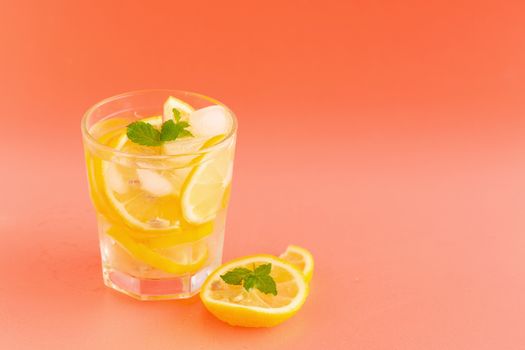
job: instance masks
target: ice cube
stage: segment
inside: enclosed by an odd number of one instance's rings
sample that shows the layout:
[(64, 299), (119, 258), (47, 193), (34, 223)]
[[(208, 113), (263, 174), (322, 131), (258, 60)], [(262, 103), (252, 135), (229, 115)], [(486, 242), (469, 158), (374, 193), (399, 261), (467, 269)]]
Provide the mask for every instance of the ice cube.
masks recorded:
[(141, 183), (141, 188), (152, 195), (159, 197), (168, 195), (173, 192), (173, 187), (171, 182), (157, 172), (152, 170), (146, 169), (137, 169), (137, 174), (139, 179)]
[(128, 190), (128, 185), (119, 171), (115, 163), (108, 163), (106, 179), (109, 189), (120, 194), (125, 194)]
[(232, 126), (232, 118), (228, 111), (223, 107), (219, 105), (213, 105), (197, 110), (189, 115), (190, 126), (190, 130), (195, 136), (208, 137), (227, 134), (230, 130)]

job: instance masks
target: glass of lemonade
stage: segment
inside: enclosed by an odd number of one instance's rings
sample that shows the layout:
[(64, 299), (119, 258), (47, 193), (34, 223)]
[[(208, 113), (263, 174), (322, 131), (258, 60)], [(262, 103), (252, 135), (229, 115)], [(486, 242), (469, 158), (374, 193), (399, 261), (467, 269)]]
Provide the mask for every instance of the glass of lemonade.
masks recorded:
[(85, 153), (90, 193), (97, 215), (104, 284), (137, 299), (148, 300), (186, 298), (196, 294), (206, 278), (221, 262), (227, 208), (230, 194), (237, 126), (236, 118), (230, 109), (215, 99), (189, 92), (170, 90), (144, 90), (114, 96), (97, 103), (86, 112), (81, 124)]

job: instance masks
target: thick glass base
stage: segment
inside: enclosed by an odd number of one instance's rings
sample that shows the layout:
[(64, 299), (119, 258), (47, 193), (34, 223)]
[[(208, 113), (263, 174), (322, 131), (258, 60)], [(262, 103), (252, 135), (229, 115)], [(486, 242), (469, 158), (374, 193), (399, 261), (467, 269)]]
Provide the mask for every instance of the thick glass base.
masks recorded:
[(204, 237), (196, 240), (180, 243), (171, 241), (177, 238), (176, 233), (171, 233), (149, 237), (145, 241), (133, 237), (134, 232), (124, 229), (120, 226), (112, 226), (103, 217), (99, 217), (99, 231), (103, 278), (105, 285), (109, 287), (139, 300), (167, 300), (188, 298), (198, 293), (205, 280), (212, 271), (219, 266), (221, 262), (224, 234), (223, 216), (216, 219), (219, 229), (214, 229)]
[(135, 277), (125, 273), (107, 267), (103, 267), (103, 277), (105, 285), (115, 290), (139, 300), (163, 300), (182, 299), (189, 298), (198, 293), (207, 276), (213, 271), (214, 267), (209, 266), (193, 274), (188, 274), (176, 277), (159, 279), (148, 279)]

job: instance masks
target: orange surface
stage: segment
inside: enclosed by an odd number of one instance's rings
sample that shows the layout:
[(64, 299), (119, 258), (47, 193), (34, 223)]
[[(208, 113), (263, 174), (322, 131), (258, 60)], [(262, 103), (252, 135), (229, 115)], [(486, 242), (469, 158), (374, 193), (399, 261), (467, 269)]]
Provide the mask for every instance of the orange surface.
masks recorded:
[[(519, 1), (268, 1), (264, 2), (92, 1), (19, 1), (2, 1), (0, 40), (1, 145), (0, 150), (0, 349), (8, 349), (470, 349), (525, 349), (525, 136), (525, 39), (524, 5)], [(238, 113), (240, 124), (233, 193), (225, 246), (225, 259), (261, 252), (278, 254), (291, 242), (311, 249), (317, 261), (310, 298), (295, 318), (274, 329), (250, 330), (229, 327), (208, 314), (197, 298), (180, 302), (138, 302), (102, 286), (94, 213), (88, 197), (79, 126), (82, 113), (94, 102), (122, 91), (156, 87), (195, 90), (222, 100)]]

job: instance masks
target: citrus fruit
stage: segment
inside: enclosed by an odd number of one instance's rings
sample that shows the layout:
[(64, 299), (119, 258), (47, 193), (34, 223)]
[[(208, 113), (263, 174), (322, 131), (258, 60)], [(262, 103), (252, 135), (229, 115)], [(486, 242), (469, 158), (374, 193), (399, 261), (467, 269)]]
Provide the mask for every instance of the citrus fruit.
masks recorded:
[[(271, 327), (279, 324), (293, 316), (301, 307), (304, 303), (309, 291), (309, 287), (300, 271), (292, 265), (282, 259), (269, 255), (254, 255), (233, 260), (221, 266), (209, 275), (201, 290), (200, 296), (206, 308), (219, 319), (231, 325), (249, 327)], [(236, 268), (246, 268), (252, 270), (263, 264), (271, 264), (271, 270), (270, 275), (276, 283), (277, 295), (264, 293), (253, 287), (248, 292), (242, 285), (227, 284), (220, 276)]]
[(173, 109), (177, 109), (181, 116), (185, 120), (184, 116), (193, 112), (194, 108), (192, 106), (185, 102), (172, 96), (170, 96), (165, 102), (163, 106), (163, 121), (165, 122), (169, 120), (174, 120), (174, 114)]
[(222, 206), (226, 191), (231, 181), (233, 168), (234, 145), (233, 142), (217, 151), (206, 154), (189, 174), (182, 188), (181, 195), (181, 202), (182, 212), (186, 221), (195, 224), (201, 224), (213, 219)]
[(306, 281), (309, 282), (313, 276), (314, 262), (312, 254), (306, 249), (295, 245), (289, 245), (284, 253), (280, 254), (280, 258), (292, 264), (302, 271)]

